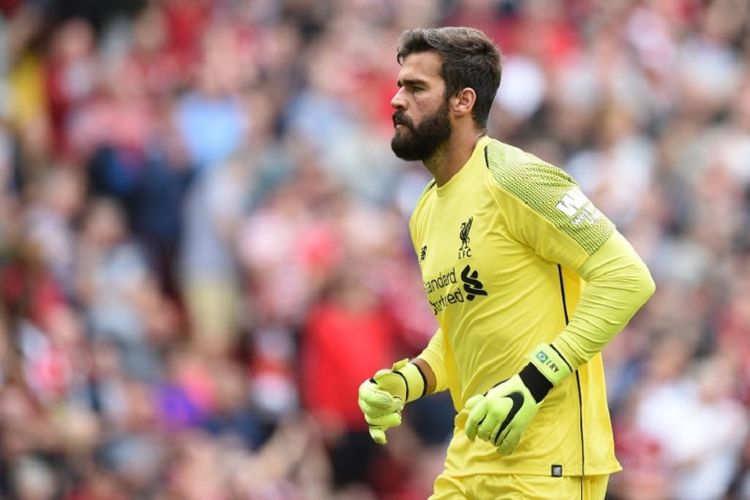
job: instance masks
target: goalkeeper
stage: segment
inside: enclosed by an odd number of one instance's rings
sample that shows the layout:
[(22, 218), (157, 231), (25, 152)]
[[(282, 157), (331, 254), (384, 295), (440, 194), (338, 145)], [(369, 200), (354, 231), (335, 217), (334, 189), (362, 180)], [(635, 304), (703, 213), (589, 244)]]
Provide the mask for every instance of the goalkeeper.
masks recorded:
[(611, 222), (583, 195), (573, 179), (559, 169), (530, 154), (486, 136), (487, 117), (500, 82), (500, 53), (482, 32), (468, 28), (413, 29), (402, 34), (398, 50), (398, 89), (392, 100), (395, 131), (391, 145), (396, 155), (406, 160), (420, 160), (434, 177), (420, 198), (408, 225), (420, 265), (426, 294), (440, 327), (419, 357), (379, 371), (360, 386), (359, 402), (375, 442), (386, 443), (388, 429), (400, 423), (403, 405), (429, 394), (449, 390), (457, 415), (443, 470), (434, 483), (432, 499), (479, 498), (604, 499), (609, 475), (620, 469), (614, 449), (600, 352), (654, 292), (654, 284), (646, 266)]

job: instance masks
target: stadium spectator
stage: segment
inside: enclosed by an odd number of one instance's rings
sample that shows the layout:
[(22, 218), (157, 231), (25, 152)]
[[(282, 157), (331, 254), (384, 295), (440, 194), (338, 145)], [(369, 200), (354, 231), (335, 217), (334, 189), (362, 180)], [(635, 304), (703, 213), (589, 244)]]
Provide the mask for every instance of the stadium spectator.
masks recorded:
[[(206, 498), (217, 493), (247, 498), (341, 498), (333, 478), (342, 473), (330, 460), (306, 397), (303, 358), (315, 336), (305, 327), (321, 305), (321, 287), (353, 263), (367, 266), (368, 279), (350, 281), (352, 297), (373, 292), (393, 320), (395, 351), (413, 357), (436, 328), (426, 307), (405, 221), (427, 180), (421, 170), (391, 155), (388, 97), (394, 92), (398, 66), (393, 56), (400, 32), (414, 26), (475, 25), (493, 36), (506, 54), (506, 73), (489, 121), (489, 134), (532, 152), (574, 174), (588, 196), (610, 216), (652, 269), (659, 292), (605, 353), (617, 448), (626, 470), (610, 484), (612, 498), (643, 500), (647, 483), (654, 499), (668, 497), (667, 487), (738, 499), (750, 496), (750, 447), (696, 457), (687, 451), (703, 450), (687, 416), (667, 430), (658, 415), (665, 394), (671, 407), (746, 423), (750, 407), (750, 284), (750, 8), (742, 1), (453, 0), (449, 1), (157, 0), (90, 2), (8, 0), (0, 2), (0, 495), (4, 498)], [(444, 400), (434, 408), (412, 408), (390, 449), (372, 465), (397, 472), (404, 481), (376, 487), (364, 462), (347, 463), (361, 479), (346, 492), (372, 498), (425, 498), (440, 467), (452, 414)], [(723, 471), (715, 482), (699, 481), (697, 471)], [(340, 401), (353, 401), (357, 392), (343, 387)], [(675, 341), (672, 354), (654, 350)], [(717, 422), (705, 436), (722, 431)]]

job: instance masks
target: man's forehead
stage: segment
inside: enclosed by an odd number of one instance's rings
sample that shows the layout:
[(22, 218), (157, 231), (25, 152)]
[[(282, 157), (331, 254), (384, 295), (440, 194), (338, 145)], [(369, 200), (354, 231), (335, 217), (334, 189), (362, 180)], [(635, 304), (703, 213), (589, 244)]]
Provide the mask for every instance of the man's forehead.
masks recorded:
[(439, 55), (432, 51), (426, 51), (409, 54), (403, 61), (399, 75), (399, 79), (420, 79), (441, 78), (441, 60)]

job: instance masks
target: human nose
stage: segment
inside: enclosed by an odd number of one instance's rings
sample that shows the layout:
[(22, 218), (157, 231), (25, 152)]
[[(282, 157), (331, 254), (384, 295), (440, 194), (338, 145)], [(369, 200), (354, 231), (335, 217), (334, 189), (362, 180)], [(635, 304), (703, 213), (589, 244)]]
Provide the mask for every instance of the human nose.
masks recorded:
[(397, 89), (396, 93), (393, 96), (390, 102), (391, 106), (396, 109), (406, 109), (406, 101), (403, 96), (403, 87)]

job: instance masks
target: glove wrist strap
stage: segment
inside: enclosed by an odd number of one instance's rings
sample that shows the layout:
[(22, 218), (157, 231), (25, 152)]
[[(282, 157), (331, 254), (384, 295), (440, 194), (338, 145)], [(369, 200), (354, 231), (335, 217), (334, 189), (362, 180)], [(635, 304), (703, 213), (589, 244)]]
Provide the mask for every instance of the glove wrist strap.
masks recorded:
[(540, 403), (546, 396), (553, 387), (552, 383), (539, 371), (533, 363), (528, 363), (519, 373), (519, 377), (532, 395), (536, 403)]
[(417, 366), (407, 359), (405, 359), (393, 364), (392, 371), (401, 376), (404, 380), (406, 387), (406, 391), (405, 404), (417, 400), (425, 395), (427, 386), (425, 377)]
[(527, 357), (529, 363), (523, 368), (519, 374), (520, 378), (529, 389), (537, 403), (541, 402), (551, 389), (560, 383), (572, 373), (572, 368), (565, 358), (550, 344), (539, 344)]

